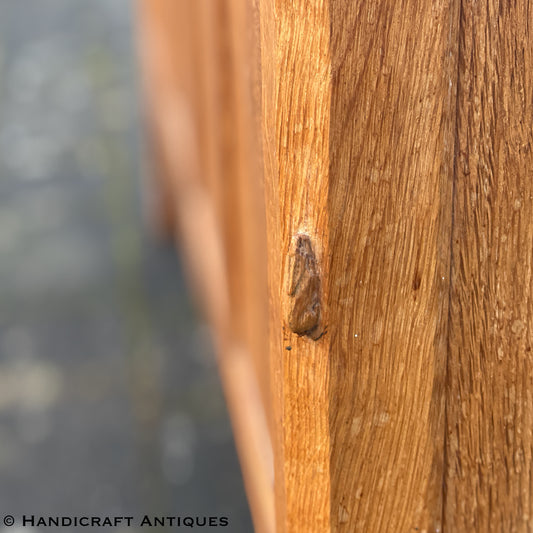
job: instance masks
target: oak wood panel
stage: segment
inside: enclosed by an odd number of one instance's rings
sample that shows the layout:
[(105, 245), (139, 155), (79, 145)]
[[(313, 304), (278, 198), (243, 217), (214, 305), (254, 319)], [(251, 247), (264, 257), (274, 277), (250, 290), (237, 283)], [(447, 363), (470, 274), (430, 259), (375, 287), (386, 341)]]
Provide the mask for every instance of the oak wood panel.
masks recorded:
[(444, 395), (448, 301), (455, 109), (458, 3), (453, 0), (435, 3), (413, 0), (356, 3), (332, 1), (332, 101), (330, 119), (329, 231), (330, 235), (329, 352), (330, 375), (331, 501), (332, 531), (440, 531), (442, 507)]
[(285, 321), (291, 303), (287, 301), (289, 258), (294, 233), (304, 231), (312, 236), (319, 259), (326, 256), (327, 242), (328, 130), (329, 104), (329, 21), (326, 2), (279, 2), (261, 1), (261, 12), (263, 96), (265, 177), (271, 304), (271, 356), (274, 411), (276, 415), (275, 456), (277, 531), (329, 531), (329, 441), (327, 411), (328, 407), (327, 385), (328, 359), (325, 353), (326, 338), (311, 342), (288, 332)]
[[(456, 2), (429, 3), (412, 0), (398, 2), (298, 1), (262, 2), (265, 151), (274, 153), (276, 161), (266, 168), (271, 304), (277, 308), (272, 311), (272, 381), (277, 402), (276, 477), (278, 531), (405, 531), (413, 529), (437, 531), (441, 529), (444, 421), (444, 390), (452, 191), (458, 13)], [(309, 236), (320, 274), (320, 337), (292, 333), (288, 319), (295, 304), (289, 289), (295, 241), (300, 233)]]
[(242, 337), (253, 360), (269, 425), (271, 421), (271, 404), (268, 339), (268, 308), (266, 218), (264, 198), (261, 123), (260, 58), (259, 7), (253, 0), (235, 0), (228, 3), (229, 41), (234, 67), (230, 75), (235, 79), (228, 122), (234, 133), (239, 150), (236, 155), (238, 161), (236, 186), (233, 193), (237, 198), (240, 210), (238, 224), (239, 233), (233, 232), (229, 237), (235, 239), (240, 236), (242, 262), (239, 267), (235, 282), (242, 299)]
[[(531, 180), (532, 52), (529, 2), (447, 0), (442, 2), (318, 0), (197, 1), (148, 0), (142, 3), (151, 51), (147, 60), (155, 137), (164, 173), (163, 195), (172, 199), (167, 220), (175, 221), (189, 257), (190, 270), (215, 330), (221, 369), (257, 530), (274, 531), (270, 469), (270, 438), (274, 449), (276, 531), (499, 531), (533, 530), (531, 465), (533, 432), (531, 301), (533, 186)], [(266, 314), (270, 322), (270, 381), (267, 372)], [(265, 249), (268, 253), (269, 297), (265, 293)], [(265, 173), (265, 206), (259, 197)], [(271, 424), (271, 436), (265, 423), (265, 408)]]
[(282, 318), (279, 292), (281, 276), (280, 229), (279, 163), (277, 153), (277, 143), (276, 126), (277, 64), (276, 44), (277, 40), (275, 4), (275, 0), (259, 0), (260, 42), (260, 63), (261, 111), (260, 115), (266, 218), (268, 290), (268, 319), (269, 327), (268, 336), (272, 418), (271, 433), (274, 473), (275, 529), (278, 533), (285, 531), (285, 521), (286, 511), (284, 466), (283, 405), (282, 399), (283, 377), (280, 355), (279, 332)]
[(528, 0), (509, 2), (490, 0), (475, 2), (463, 0), (461, 14), (456, 170), (454, 214), (452, 290), (450, 324), (449, 378), (447, 392), (447, 449), (445, 527), (449, 532), (524, 532), (533, 530), (533, 488), (532, 473), (533, 419), (532, 299), (533, 223), (533, 167), (531, 118), (533, 114), (533, 55), (532, 14)]
[[(254, 13), (243, 4), (203, 0), (197, 2), (166, 0), (145, 0), (139, 2), (141, 45), (149, 107), (149, 116), (162, 169), (163, 195), (170, 191), (178, 241), (185, 252), (187, 269), (214, 335), (220, 372), (230, 413), (256, 530), (267, 533), (274, 531), (272, 452), (267, 422), (268, 362), (266, 355), (267, 311), (266, 290), (264, 210), (260, 182), (254, 168), (260, 167), (260, 158), (249, 159), (247, 155), (259, 133), (253, 106), (257, 105), (249, 79), (259, 58), (253, 55), (253, 49), (235, 40), (232, 35), (234, 24), (248, 29)], [(259, 45), (259, 34), (256, 26), (248, 38)]]

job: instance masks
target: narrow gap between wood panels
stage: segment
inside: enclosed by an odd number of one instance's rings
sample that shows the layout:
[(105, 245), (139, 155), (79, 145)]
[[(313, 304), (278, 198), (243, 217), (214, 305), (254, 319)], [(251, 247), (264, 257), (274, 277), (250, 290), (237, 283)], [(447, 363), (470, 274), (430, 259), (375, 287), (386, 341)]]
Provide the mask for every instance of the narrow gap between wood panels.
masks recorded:
[(444, 427), (443, 450), (444, 455), (442, 477), (442, 499), (441, 522), (442, 533), (446, 533), (446, 483), (448, 467), (448, 404), (449, 378), (450, 332), (452, 295), (453, 285), (454, 245), (453, 247), (455, 221), (456, 188), (459, 133), (459, 111), (460, 75), (460, 61), (462, 50), (461, 42), (462, 38), (462, 0), (457, 0), (458, 4), (457, 8), (458, 12), (457, 17), (457, 28), (456, 37), (458, 41), (454, 50), (456, 54), (456, 67), (455, 80), (456, 86), (454, 122), (453, 127), (453, 133), (454, 137), (452, 183), (451, 212), (451, 220), (449, 250), (449, 268), (448, 309), (446, 332), (446, 373), (444, 383)]

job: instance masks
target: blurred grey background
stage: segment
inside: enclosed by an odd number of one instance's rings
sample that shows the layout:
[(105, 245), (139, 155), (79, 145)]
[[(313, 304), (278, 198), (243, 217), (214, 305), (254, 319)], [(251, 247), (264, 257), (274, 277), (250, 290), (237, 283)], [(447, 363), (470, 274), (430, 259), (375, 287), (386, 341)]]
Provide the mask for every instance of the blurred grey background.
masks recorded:
[(190, 304), (179, 261), (172, 246), (154, 241), (141, 215), (140, 184), (147, 167), (143, 160), (139, 75), (136, 63), (134, 5), (132, 0), (0, 0), (0, 513), (46, 515), (225, 515), (231, 519), (226, 531), (251, 532), (252, 527), (208, 333)]

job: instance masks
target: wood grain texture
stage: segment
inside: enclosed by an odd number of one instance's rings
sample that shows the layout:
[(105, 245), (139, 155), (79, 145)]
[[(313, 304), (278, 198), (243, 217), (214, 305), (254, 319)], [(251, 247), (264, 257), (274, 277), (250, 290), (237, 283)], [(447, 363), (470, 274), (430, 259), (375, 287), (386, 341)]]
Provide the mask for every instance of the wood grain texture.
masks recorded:
[[(273, 316), (272, 380), (278, 403), (276, 465), (278, 531), (437, 531), (441, 530), (444, 426), (444, 395), (454, 137), (458, 13), (456, 1), (441, 2), (438, 6), (416, 0), (368, 2), (331, 1), (295, 2), (278, 1), (274, 4), (265, 1), (262, 13), (271, 23), (261, 28), (270, 39), (263, 45), (264, 115), (275, 112), (275, 126), (265, 117), (267, 131), (264, 151), (276, 154), (276, 163), (265, 171), (268, 213), (270, 277), (271, 302), (282, 302)], [(289, 264), (293, 240), (300, 232), (310, 236), (320, 276), (321, 319), (328, 330), (317, 341), (290, 331), (291, 302)], [(272, 49), (276, 64), (268, 63)]]
[(533, 428), (533, 332), (532, 328), (533, 190), (532, 118), (533, 114), (533, 43), (531, 6), (527, 0), (508, 2), (488, 0), (476, 2), (463, 0), (461, 14), (455, 206), (454, 212), (452, 293), (450, 321), (449, 378), (447, 392), (447, 455), (445, 521), (446, 531), (524, 532), (533, 530), (533, 491), (532, 468)]
[[(329, 158), (328, 133), (330, 94), (329, 21), (327, 1), (293, 1), (261, 2), (262, 64), (264, 95), (266, 180), (267, 227), (269, 238), (269, 269), (272, 312), (271, 333), (271, 357), (274, 410), (276, 414), (275, 461), (277, 514), (277, 531), (329, 531), (329, 490), (328, 371), (328, 358), (324, 357), (327, 340), (324, 336), (317, 341), (291, 333), (287, 322), (293, 303), (287, 293), (290, 287), (290, 262), (294, 234), (305, 233), (312, 243), (320, 277), (325, 280), (320, 290), (327, 290), (326, 256), (327, 246), (327, 199)], [(322, 318), (327, 316), (327, 309), (321, 307)]]
[[(524, 532), (533, 530), (533, 370), (532, 349), (533, 183), (532, 179), (533, 47), (529, 1), (475, 0), (360, 0), (143, 0), (147, 68), (155, 139), (165, 176), (162, 183), (170, 223), (175, 223), (189, 259), (189, 269), (215, 331), (221, 370), (257, 531), (298, 532)], [(275, 489), (272, 493), (270, 450), (274, 452)], [(267, 297), (265, 261), (269, 263)], [(264, 178), (265, 204), (260, 200)]]
[(332, 40), (332, 98), (330, 124), (331, 161), (328, 210), (330, 226), (329, 361), (330, 367), (331, 501), (332, 531), (441, 531), (444, 397), (448, 303), (457, 43), (457, 3), (452, 0), (435, 3), (413, 0), (372, 2), (332, 2), (332, 28), (337, 29)]

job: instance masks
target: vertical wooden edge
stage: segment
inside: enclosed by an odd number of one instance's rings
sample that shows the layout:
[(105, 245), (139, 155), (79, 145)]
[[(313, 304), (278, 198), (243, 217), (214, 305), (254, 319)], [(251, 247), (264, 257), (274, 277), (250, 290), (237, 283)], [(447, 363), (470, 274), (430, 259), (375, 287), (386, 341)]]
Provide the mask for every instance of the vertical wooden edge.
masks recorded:
[(268, 350), (268, 318), (267, 249), (266, 217), (263, 186), (262, 135), (261, 123), (257, 120), (261, 113), (260, 76), (260, 33), (258, 8), (247, 0), (236, 0), (228, 3), (227, 23), (229, 27), (228, 38), (231, 46), (232, 68), (229, 72), (233, 81), (232, 97), (228, 121), (235, 138), (236, 154), (234, 197), (233, 201), (239, 215), (234, 236), (238, 234), (242, 261), (232, 267), (236, 272), (236, 281), (242, 309), (242, 336), (252, 356), (252, 362), (259, 385), (269, 424), (271, 425), (271, 407)]
[[(195, 66), (191, 55), (201, 52), (192, 49), (192, 43), (202, 39), (202, 35), (193, 36), (191, 31), (180, 31), (195, 18), (197, 31), (209, 31), (210, 3), (192, 6), (187, 1), (159, 0), (140, 0), (137, 4), (140, 55), (144, 76), (144, 91), (154, 136), (161, 162), (168, 171), (172, 201), (174, 206), (176, 234), (184, 251), (186, 272), (215, 335), (220, 373), (227, 402), (256, 531), (263, 533), (271, 533), (275, 530), (274, 519), (272, 451), (266, 413), (251, 352), (255, 347), (248, 344), (245, 332), (234, 328), (232, 302), (229, 296), (224, 234), (211, 180), (217, 179), (215, 168), (218, 163), (213, 158), (211, 169), (205, 169), (205, 135), (221, 133), (209, 130), (207, 121), (212, 117), (199, 114), (199, 110), (206, 102), (212, 89)], [(203, 55), (210, 53), (210, 42), (204, 43)], [(219, 149), (213, 138), (212, 153)], [(205, 90), (196, 90), (199, 82)]]
[(158, 59), (163, 51), (162, 42), (157, 36), (161, 11), (161, 7), (156, 0), (152, 5), (152, 9), (148, 11), (146, 3), (139, 0), (135, 5), (137, 14), (134, 18), (136, 25), (136, 43), (137, 56), (142, 67), (141, 87), (142, 99), (141, 117), (144, 125), (144, 139), (148, 147), (149, 160), (144, 167), (146, 175), (142, 176), (143, 193), (142, 198), (144, 215), (157, 235), (166, 238), (173, 238), (175, 229), (175, 217), (173, 196), (172, 179), (163, 157), (154, 115), (153, 103), (156, 92), (156, 83), (150, 80), (159, 79), (163, 74), (161, 70), (161, 63)]
[(265, 411), (263, 407), (259, 388), (256, 380), (254, 367), (250, 355), (237, 346), (219, 344), (217, 348), (220, 354), (219, 365), (232, 422), (238, 451), (243, 473), (246, 490), (252, 513), (255, 531), (259, 533), (275, 533), (274, 480), (272, 449), (270, 442), (270, 434)]
[(276, 16), (276, 130), (279, 193), (280, 238), (277, 251), (281, 270), (277, 290), (281, 304), (277, 355), (280, 359), (282, 387), (278, 392), (282, 400), (285, 495), (286, 505), (285, 526), (287, 531), (321, 532), (330, 530), (330, 498), (331, 494), (329, 406), (329, 340), (330, 312), (328, 297), (330, 282), (329, 259), (330, 255), (328, 193), (330, 182), (330, 149), (329, 145), (331, 86), (331, 22), (328, 1), (278, 1)]
[(276, 73), (277, 64), (276, 53), (277, 38), (274, 0), (258, 0), (260, 33), (261, 89), (261, 122), (264, 175), (264, 185), (267, 237), (269, 308), (269, 361), (272, 410), (272, 423), (271, 428), (274, 463), (274, 493), (276, 533), (286, 532), (286, 500), (285, 495), (283, 430), (283, 381), (281, 359), (280, 325), (281, 315), (279, 286), (280, 288), (281, 264), (279, 251), (281, 246), (280, 227), (279, 194), (276, 125), (276, 100), (277, 96)]

